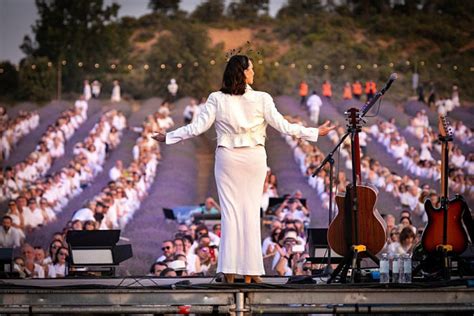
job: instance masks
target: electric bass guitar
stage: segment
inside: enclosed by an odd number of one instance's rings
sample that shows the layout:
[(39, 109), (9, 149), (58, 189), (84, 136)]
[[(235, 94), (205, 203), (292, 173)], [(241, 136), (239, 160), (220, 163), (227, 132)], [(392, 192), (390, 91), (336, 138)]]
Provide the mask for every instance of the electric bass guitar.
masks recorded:
[(441, 175), (441, 194), (439, 207), (433, 204), (431, 200), (427, 199), (424, 204), (428, 219), (428, 222), (423, 232), (421, 241), (424, 251), (430, 254), (436, 252), (439, 246), (445, 246), (451, 252), (455, 254), (460, 254), (464, 252), (468, 245), (468, 237), (462, 220), (464, 212), (469, 212), (469, 208), (462, 196), (456, 195), (453, 199), (449, 200), (448, 195), (448, 178), (449, 144), (453, 139), (453, 133), (445, 116), (440, 116), (438, 125), (440, 134), (439, 138), (442, 144)]

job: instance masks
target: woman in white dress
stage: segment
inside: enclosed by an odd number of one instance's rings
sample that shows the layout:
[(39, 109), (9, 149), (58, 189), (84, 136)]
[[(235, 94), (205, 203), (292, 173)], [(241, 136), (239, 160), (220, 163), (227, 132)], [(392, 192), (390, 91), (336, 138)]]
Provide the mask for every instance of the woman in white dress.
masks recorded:
[(206, 103), (202, 108), (198, 116), (192, 123), (165, 134), (156, 134), (153, 138), (158, 141), (173, 144), (188, 138), (199, 135), (208, 130), (214, 122), (217, 134), (217, 147), (215, 157), (215, 175), (221, 209), (222, 235), (219, 252), (217, 272), (223, 272), (227, 282), (233, 282), (235, 274), (245, 275), (245, 282), (261, 282), (260, 275), (264, 274), (263, 257), (262, 259), (259, 211), (262, 198), (262, 192), (267, 171), (267, 160), (265, 148), (266, 128), (269, 124), (280, 132), (310, 141), (317, 141), (319, 135), (325, 135), (334, 128), (328, 121), (318, 128), (307, 128), (297, 124), (291, 124), (278, 112), (271, 96), (267, 93), (253, 90), (250, 86), (253, 82), (254, 74), (252, 61), (246, 56), (236, 54), (228, 61), (224, 74), (221, 90), (210, 94)]

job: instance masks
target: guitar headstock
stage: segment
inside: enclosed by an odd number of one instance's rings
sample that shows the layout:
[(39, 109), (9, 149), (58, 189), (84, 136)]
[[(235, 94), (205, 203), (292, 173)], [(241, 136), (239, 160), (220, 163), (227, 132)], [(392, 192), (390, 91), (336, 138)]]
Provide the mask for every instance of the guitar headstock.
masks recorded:
[(355, 108), (350, 108), (345, 112), (347, 124), (348, 129), (353, 129), (357, 131), (361, 131), (361, 124), (362, 120), (359, 114), (360, 113), (359, 109)]
[(446, 116), (442, 115), (439, 115), (438, 127), (440, 136), (443, 137), (445, 137), (452, 138), (453, 134), (453, 131), (451, 125)]

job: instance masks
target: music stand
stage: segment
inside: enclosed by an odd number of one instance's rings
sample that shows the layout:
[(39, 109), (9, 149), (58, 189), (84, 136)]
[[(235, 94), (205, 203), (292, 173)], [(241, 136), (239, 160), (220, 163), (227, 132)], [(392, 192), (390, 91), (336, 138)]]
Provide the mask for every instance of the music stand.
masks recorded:
[(167, 208), (163, 208), (163, 212), (166, 219), (169, 220), (173, 220), (173, 221), (177, 220), (177, 219), (174, 213), (173, 209)]

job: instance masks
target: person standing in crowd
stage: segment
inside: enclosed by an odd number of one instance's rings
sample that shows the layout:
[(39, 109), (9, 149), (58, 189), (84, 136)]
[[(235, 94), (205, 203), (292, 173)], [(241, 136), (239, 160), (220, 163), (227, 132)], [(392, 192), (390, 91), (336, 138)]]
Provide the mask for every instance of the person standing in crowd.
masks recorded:
[(416, 92), (417, 90), (418, 102), (426, 103), (425, 102), (424, 89), (422, 84), (418, 84), (420, 85), (418, 86)]
[(355, 99), (359, 100), (361, 99), (362, 91), (362, 86), (360, 82), (361, 81), (355, 81), (352, 85), (352, 93)]
[(309, 98), (307, 102), (308, 109), (310, 114), (310, 118), (314, 123), (318, 124), (319, 119), (320, 109), (322, 105), (322, 101), (321, 99), (315, 90), (314, 90), (312, 94)]
[(306, 101), (309, 89), (308, 84), (304, 80), (300, 83), (299, 90), (299, 94), (301, 98), (300, 101), (300, 105), (303, 106), (306, 104)]
[(121, 89), (118, 80), (114, 80), (113, 83), (113, 87), (112, 91), (111, 100), (113, 102), (120, 102), (121, 100)]
[(457, 85), (453, 85), (452, 87), (452, 91), (451, 100), (453, 104), (453, 107), (459, 107), (461, 105), (460, 102), (458, 87)]
[(197, 104), (196, 98), (195, 100), (194, 98), (190, 100), (190, 104), (186, 106), (184, 112), (183, 111), (184, 123), (187, 124), (188, 124), (193, 121), (195, 117), (199, 114), (199, 107)]
[(430, 82), (429, 87), (428, 105), (430, 107), (435, 107), (436, 99), (436, 91), (435, 86), (433, 82)]
[(343, 98), (344, 100), (348, 100), (352, 99), (352, 93), (351, 86), (349, 82), (346, 82), (346, 83), (343, 89)]
[(317, 141), (319, 136), (323, 136), (335, 128), (328, 121), (318, 128), (308, 128), (298, 124), (291, 124), (279, 113), (271, 96), (267, 93), (253, 90), (250, 85), (254, 82), (253, 62), (246, 55), (234, 55), (228, 62), (224, 72), (221, 90), (210, 94), (209, 98), (194, 122), (168, 133), (159, 133), (153, 136), (156, 141), (173, 144), (201, 134), (210, 128), (215, 121), (217, 136), (217, 146), (215, 164), (215, 175), (221, 210), (222, 237), (220, 243), (217, 272), (224, 273), (226, 282), (233, 282), (236, 274), (245, 275), (245, 282), (261, 282), (260, 275), (265, 274), (260, 244), (261, 237), (259, 216), (262, 192), (267, 171), (266, 153), (265, 148), (266, 128), (269, 124), (280, 132), (310, 141)]
[(83, 94), (84, 96), (86, 101), (90, 100), (92, 96), (91, 87), (88, 80), (84, 80), (83, 89)]
[(100, 95), (101, 89), (101, 85), (99, 81), (98, 80), (94, 80), (92, 83), (92, 94), (93, 98), (98, 99)]
[(323, 96), (329, 100), (331, 99), (332, 95), (332, 87), (329, 81), (325, 80), (322, 85), (322, 92)]
[(376, 84), (374, 81), (370, 80), (366, 82), (366, 93), (367, 101), (370, 101), (374, 96), (376, 92)]
[(173, 102), (176, 98), (178, 90), (178, 85), (175, 79), (173, 77), (170, 81), (170, 82), (167, 87), (168, 88), (169, 96), (170, 101)]

